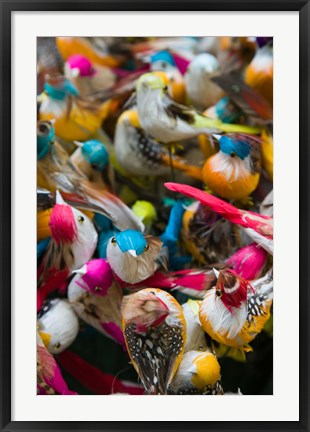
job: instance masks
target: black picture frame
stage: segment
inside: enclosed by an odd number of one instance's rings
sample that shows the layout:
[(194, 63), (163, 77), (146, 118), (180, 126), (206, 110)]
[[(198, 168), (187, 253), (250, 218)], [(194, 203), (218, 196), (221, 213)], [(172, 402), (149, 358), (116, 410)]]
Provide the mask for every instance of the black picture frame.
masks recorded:
[[(0, 229), (1, 243), (0, 276), (1, 280), (0, 301), (1, 342), (0, 377), (0, 431), (65, 431), (69, 430), (82, 431), (115, 430), (119, 431), (148, 430), (156, 431), (175, 430), (225, 431), (234, 430), (265, 431), (273, 430), (310, 431), (309, 422), (309, 313), (310, 309), (309, 298), (309, 231), (308, 227), (309, 213), (309, 173), (310, 169), (309, 148), (309, 78), (310, 74), (309, 61), (310, 8), (309, 1), (299, 0), (240, 0), (236, 1), (222, 0), (206, 0), (190, 2), (185, 0), (147, 2), (142, 0), (130, 1), (81, 0), (69, 1), (56, 0), (52, 1), (34, 0), (16, 1), (0, 0), (1, 10), (1, 120), (0, 128), (1, 134), (0, 159), (1, 166), (0, 181)], [(245, 422), (139, 422), (118, 421), (114, 422), (73, 422), (51, 421), (43, 422), (11, 421), (11, 243), (11, 80), (11, 13), (16, 11), (166, 11), (196, 11), (299, 11), (299, 96), (300, 100), (299, 111), (299, 144), (300, 154), (299, 165), (300, 197), (299, 241), (300, 246), (299, 279), (300, 309), (299, 362), (300, 371), (299, 380), (299, 410), (300, 420), (293, 422), (278, 421), (274, 422), (261, 421)], [(295, 229), (296, 224), (292, 221), (291, 229)], [(288, 394), (290, 385), (289, 380), (287, 384)], [(296, 291), (296, 285), (291, 291)]]

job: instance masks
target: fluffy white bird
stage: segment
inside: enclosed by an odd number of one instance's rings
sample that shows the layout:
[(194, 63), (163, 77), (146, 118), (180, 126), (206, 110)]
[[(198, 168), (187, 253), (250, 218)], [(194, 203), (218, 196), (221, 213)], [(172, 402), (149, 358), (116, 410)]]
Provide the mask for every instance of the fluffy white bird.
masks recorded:
[(216, 57), (208, 53), (202, 53), (204, 54), (197, 55), (191, 62), (187, 69), (185, 76), (185, 83), (187, 96), (192, 104), (199, 109), (204, 110), (216, 104), (224, 95), (223, 90), (210, 79), (220, 73), (220, 67)]
[(37, 326), (39, 335), (47, 349), (52, 354), (58, 354), (64, 350), (73, 342), (77, 335), (79, 330), (79, 324), (77, 316), (67, 301), (59, 299), (54, 299), (46, 301), (38, 314)]

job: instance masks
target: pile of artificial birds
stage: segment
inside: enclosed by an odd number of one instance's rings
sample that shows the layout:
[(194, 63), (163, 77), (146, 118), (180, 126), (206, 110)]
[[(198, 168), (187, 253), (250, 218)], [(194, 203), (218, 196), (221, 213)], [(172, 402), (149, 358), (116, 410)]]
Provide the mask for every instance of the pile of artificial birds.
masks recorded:
[(37, 74), (38, 78), (37, 107), (37, 388), (38, 394), (69, 394), (222, 395), (226, 393), (247, 394), (247, 385), (224, 388), (229, 376), (246, 374), (247, 363), (252, 364), (251, 380), (259, 381), (272, 370), (272, 362), (264, 362), (264, 371), (255, 368), (255, 361), (266, 353), (265, 345), (272, 346), (273, 256), (273, 151), (272, 128), (273, 80), (273, 38), (245, 37), (109, 38), (58, 37), (54, 38), (38, 38)]

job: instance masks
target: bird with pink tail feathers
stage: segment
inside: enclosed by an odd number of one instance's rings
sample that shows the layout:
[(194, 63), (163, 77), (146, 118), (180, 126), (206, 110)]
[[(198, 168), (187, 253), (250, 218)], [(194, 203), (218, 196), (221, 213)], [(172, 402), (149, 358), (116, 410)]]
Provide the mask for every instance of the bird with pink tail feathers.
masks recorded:
[(227, 202), (208, 193), (194, 187), (183, 184), (168, 182), (164, 184), (166, 188), (172, 191), (183, 194), (187, 196), (195, 199), (234, 224), (241, 226), (248, 235), (258, 244), (271, 254), (273, 254), (273, 218), (269, 216), (245, 210), (240, 209)]
[(61, 288), (72, 271), (78, 269), (91, 259), (95, 251), (97, 245), (98, 235), (92, 222), (85, 214), (67, 204), (63, 199), (60, 193), (56, 191), (56, 203), (51, 212), (49, 224), (51, 231), (52, 237), (45, 254), (41, 265), (38, 271), (38, 287), (37, 306), (39, 310), (47, 296), (54, 291)]
[(125, 343), (122, 330), (121, 315), (121, 303), (123, 296), (122, 290), (115, 280), (109, 264), (103, 259), (93, 259), (78, 270), (74, 271), (76, 274), (68, 286), (68, 298), (71, 305), (81, 319), (92, 326), (105, 335), (125, 347)]
[(77, 393), (68, 389), (67, 385), (62, 376), (60, 369), (55, 360), (52, 354), (51, 355), (44, 345), (39, 335), (37, 333), (37, 393), (40, 395), (48, 395), (52, 394), (67, 395), (77, 395)]

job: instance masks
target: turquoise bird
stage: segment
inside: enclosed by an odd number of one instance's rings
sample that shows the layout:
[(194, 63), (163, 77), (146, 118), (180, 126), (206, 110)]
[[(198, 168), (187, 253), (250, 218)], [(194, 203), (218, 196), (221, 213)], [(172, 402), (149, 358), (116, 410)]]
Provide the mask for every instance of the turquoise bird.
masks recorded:
[(130, 229), (115, 234), (108, 242), (107, 249), (107, 259), (114, 273), (124, 282), (130, 284), (135, 284), (143, 281), (151, 276), (162, 266), (167, 269), (167, 249), (159, 238), (150, 235), (145, 237), (141, 232)]

